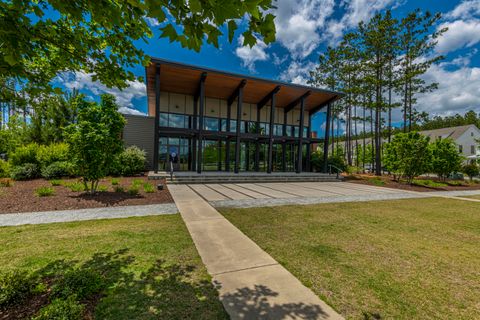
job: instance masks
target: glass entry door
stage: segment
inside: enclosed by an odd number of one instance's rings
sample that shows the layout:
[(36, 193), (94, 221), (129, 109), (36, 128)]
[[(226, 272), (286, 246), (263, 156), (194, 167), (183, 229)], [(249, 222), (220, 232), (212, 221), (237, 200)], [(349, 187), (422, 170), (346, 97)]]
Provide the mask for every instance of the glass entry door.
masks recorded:
[[(170, 171), (170, 159), (174, 159), (173, 163), (174, 171), (188, 171), (189, 155), (189, 139), (185, 138), (171, 138), (161, 137), (159, 143), (159, 170)], [(173, 154), (175, 156), (172, 158)]]

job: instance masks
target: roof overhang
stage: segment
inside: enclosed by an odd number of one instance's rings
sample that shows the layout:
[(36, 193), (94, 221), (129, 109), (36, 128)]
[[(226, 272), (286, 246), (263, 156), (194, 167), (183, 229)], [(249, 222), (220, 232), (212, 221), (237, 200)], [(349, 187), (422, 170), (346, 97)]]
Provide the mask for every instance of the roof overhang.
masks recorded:
[(286, 108), (290, 109), (299, 108), (299, 104), (295, 106), (302, 96), (306, 97), (304, 101), (305, 111), (313, 113), (319, 111), (329, 103), (340, 99), (343, 95), (343, 93), (312, 87), (232, 73), (175, 62), (156, 58), (151, 58), (151, 64), (146, 67), (146, 76), (149, 110), (154, 110), (155, 92), (155, 76), (156, 66), (160, 65), (160, 90), (174, 93), (196, 95), (202, 74), (207, 74), (205, 84), (205, 96), (208, 97), (229, 100), (238, 88), (241, 83), (244, 83), (243, 88), (243, 102), (247, 103), (256, 104), (262, 103), (269, 94), (276, 91), (276, 106), (282, 108)]

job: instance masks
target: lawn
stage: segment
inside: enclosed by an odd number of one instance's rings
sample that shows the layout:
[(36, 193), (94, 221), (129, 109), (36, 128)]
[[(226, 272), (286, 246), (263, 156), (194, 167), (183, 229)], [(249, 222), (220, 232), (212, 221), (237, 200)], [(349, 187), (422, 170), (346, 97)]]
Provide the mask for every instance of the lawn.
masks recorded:
[(480, 195), (473, 195), (471, 196), (462, 196), (460, 197), (469, 198), (476, 199), (480, 200)]
[(240, 209), (221, 209), (222, 214), (334, 308), (349, 319), (469, 319), (480, 318), (480, 204), (458, 200), (434, 198), (373, 202), (324, 204), (304, 206), (292, 206)]
[[(162, 216), (41, 225), (0, 228), (0, 263), (2, 272), (13, 270), (23, 270), (31, 274), (35, 273), (49, 275), (72, 269), (77, 270), (92, 270), (100, 274), (108, 285), (104, 291), (96, 297), (92, 307), (92, 315), (100, 319), (223, 319), (227, 317), (218, 298), (218, 293), (211, 283), (210, 278), (179, 215)], [(39, 309), (39, 306), (31, 306), (27, 304), (35, 299), (27, 299), (24, 303), (27, 309)], [(0, 318), (5, 319), (5, 310), (0, 310)]]

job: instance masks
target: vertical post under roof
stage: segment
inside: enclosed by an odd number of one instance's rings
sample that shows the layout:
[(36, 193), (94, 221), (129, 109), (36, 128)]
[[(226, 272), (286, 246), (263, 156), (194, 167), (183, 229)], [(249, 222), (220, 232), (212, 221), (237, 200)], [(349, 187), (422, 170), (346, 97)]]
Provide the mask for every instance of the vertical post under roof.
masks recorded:
[[(197, 136), (195, 133), (192, 139), (192, 159), (191, 170), (194, 171), (196, 170), (197, 156)], [(198, 98), (196, 95), (194, 98), (194, 108), (192, 122), (192, 128), (194, 129), (194, 133), (196, 131), (198, 123)]]
[(201, 174), (202, 168), (202, 163), (203, 141), (203, 129), (204, 115), (205, 93), (205, 82), (207, 74), (206, 73), (202, 73), (200, 81), (199, 92), (199, 117), (198, 140), (198, 148), (197, 155), (198, 153), (197, 166), (197, 173)]
[[(259, 171), (260, 151), (260, 147), (259, 138), (257, 135), (257, 139), (255, 145), (255, 162), (254, 166), (255, 166), (254, 170), (257, 172)], [(260, 123), (260, 109), (257, 104), (257, 111), (256, 128), (256, 132), (259, 136), (261, 134)]]
[(309, 113), (308, 118), (308, 122), (307, 135), (308, 143), (306, 155), (306, 171), (308, 172), (312, 171), (311, 168), (311, 160), (312, 144), (310, 139), (311, 137), (311, 116)]
[(269, 127), (269, 137), (268, 152), (267, 173), (271, 173), (272, 171), (273, 165), (273, 161), (272, 157), (273, 153), (273, 130), (274, 126), (275, 108), (275, 99), (276, 93), (274, 93), (271, 98), (270, 116)]
[(236, 133), (235, 157), (235, 162), (234, 173), (238, 173), (239, 172), (240, 162), (240, 136), (241, 122), (242, 114), (243, 92), (243, 87), (239, 87), (238, 98), (237, 96), (238, 101), (237, 110)]
[[(287, 171), (286, 164), (286, 142), (285, 140), (282, 144), (282, 168), (283, 172), (285, 172)], [(287, 124), (287, 117), (288, 113), (284, 108), (284, 116), (282, 128), (282, 134), (284, 137), (287, 136), (287, 128), (286, 130)]]
[[(226, 154), (225, 155), (225, 169), (227, 172), (230, 171), (230, 138), (227, 134), (227, 137), (225, 145)], [(227, 116), (226, 129), (227, 133), (229, 133), (231, 128), (230, 124), (231, 120), (231, 104), (228, 104), (227, 107)]]
[(327, 108), (326, 123), (324, 139), (323, 152), (323, 172), (326, 173), (328, 172), (328, 154), (329, 144), (330, 132), (331, 112), (331, 103), (328, 103)]
[(155, 113), (154, 136), (154, 143), (153, 168), (155, 173), (158, 173), (159, 159), (159, 131), (160, 109), (160, 65), (156, 63), (155, 68)]
[(300, 103), (300, 118), (299, 135), (298, 142), (297, 163), (297, 173), (301, 173), (302, 172), (303, 150), (303, 137), (304, 121), (305, 97), (302, 97)]

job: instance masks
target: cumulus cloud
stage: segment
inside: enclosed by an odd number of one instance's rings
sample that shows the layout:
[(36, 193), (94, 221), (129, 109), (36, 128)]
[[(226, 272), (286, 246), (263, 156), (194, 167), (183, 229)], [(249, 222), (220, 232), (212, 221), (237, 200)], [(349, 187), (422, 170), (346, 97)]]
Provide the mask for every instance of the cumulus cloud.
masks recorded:
[(443, 36), (438, 39), (438, 43), (435, 49), (438, 53), (444, 54), (450, 52), (466, 47), (471, 47), (475, 45), (480, 42), (480, 19), (472, 19), (466, 21), (462, 20), (458, 20), (450, 22), (445, 22), (439, 26), (440, 29), (446, 27), (449, 29)]
[(446, 18), (452, 19), (456, 19), (460, 18), (463, 19), (468, 19), (476, 15), (480, 15), (480, 0), (467, 0), (469, 1), (464, 1), (460, 4), (454, 8), (455, 9), (445, 15)]
[(146, 86), (143, 82), (137, 81), (127, 81), (128, 87), (122, 90), (115, 88), (109, 88), (98, 81), (93, 81), (91, 74), (80, 71), (74, 73), (64, 74), (59, 77), (59, 82), (63, 84), (68, 89), (88, 90), (95, 95), (100, 95), (106, 93), (111, 94), (116, 97), (116, 101), (121, 108), (120, 109), (123, 113), (132, 114), (140, 114), (144, 115), (145, 114), (133, 108), (133, 100), (142, 98), (146, 96)]
[(328, 17), (333, 14), (335, 4), (334, 0), (279, 0), (276, 4), (277, 8), (274, 13), (276, 16), (275, 20), (277, 41), (288, 50), (294, 59), (307, 57), (320, 44), (321, 40), (319, 34), (319, 30), (323, 28)]
[(267, 46), (264, 42), (258, 39), (256, 44), (252, 47), (247, 46), (243, 46), (244, 37), (240, 36), (238, 39), (238, 43), (239, 47), (236, 48), (235, 53), (242, 61), (243, 66), (247, 67), (251, 72), (255, 72), (255, 63), (258, 61), (265, 61), (270, 57), (266, 52)]
[(348, 1), (343, 1), (342, 4), (346, 12), (340, 20), (330, 20), (326, 29), (326, 37), (325, 39), (331, 43), (336, 43), (343, 35), (346, 30), (356, 27), (360, 21), (368, 21), (375, 13), (388, 7), (397, 7), (401, 2), (397, 0), (350, 0)]
[(433, 65), (424, 76), (427, 81), (439, 83), (439, 88), (433, 93), (423, 95), (418, 98), (418, 106), (419, 110), (428, 112), (433, 115), (441, 115), (459, 113), (463, 113), (469, 110), (479, 110), (480, 106), (480, 68), (476, 67), (469, 67), (464, 64), (455, 70), (449, 70), (450, 63), (444, 63), (437, 65)]
[(296, 61), (292, 61), (288, 67), (285, 71), (281, 73), (280, 78), (283, 81), (289, 82), (297, 84), (301, 84), (305, 85), (310, 77), (309, 72), (315, 68), (316, 64), (310, 61), (304, 62)]
[(159, 26), (160, 24), (160, 23), (156, 18), (146, 17), (144, 18), (148, 25), (152, 27)]

